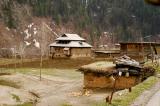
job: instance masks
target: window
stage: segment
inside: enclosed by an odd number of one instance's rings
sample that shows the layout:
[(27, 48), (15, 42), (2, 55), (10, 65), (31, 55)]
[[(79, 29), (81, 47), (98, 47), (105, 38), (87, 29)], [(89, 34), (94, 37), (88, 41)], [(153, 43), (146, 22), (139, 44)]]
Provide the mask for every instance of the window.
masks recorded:
[(71, 41), (67, 41), (63, 40), (64, 41), (61, 40), (56, 43), (61, 44), (69, 44), (70, 42)]

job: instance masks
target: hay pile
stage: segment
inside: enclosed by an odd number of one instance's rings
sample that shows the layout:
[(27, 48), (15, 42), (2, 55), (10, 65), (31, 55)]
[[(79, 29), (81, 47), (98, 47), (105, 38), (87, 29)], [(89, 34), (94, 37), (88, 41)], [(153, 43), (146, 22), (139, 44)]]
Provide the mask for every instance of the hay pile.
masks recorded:
[(116, 65), (111, 62), (107, 62), (101, 61), (103, 62), (98, 62), (87, 65), (80, 67), (81, 68), (77, 71), (80, 71), (84, 73), (93, 72), (91, 73), (105, 74), (107, 76), (111, 75), (112, 74), (117, 73), (116, 69)]

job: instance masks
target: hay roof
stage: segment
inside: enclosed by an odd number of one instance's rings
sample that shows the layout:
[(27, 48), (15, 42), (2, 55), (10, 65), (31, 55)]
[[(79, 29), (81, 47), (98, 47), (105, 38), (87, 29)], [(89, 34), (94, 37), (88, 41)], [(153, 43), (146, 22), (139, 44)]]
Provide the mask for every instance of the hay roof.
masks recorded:
[(84, 73), (88, 72), (97, 73), (108, 75), (110, 75), (114, 73), (116, 73), (116, 65), (111, 62), (107, 62), (101, 61), (103, 62), (98, 62), (87, 65), (82, 66), (79, 70), (80, 71)]

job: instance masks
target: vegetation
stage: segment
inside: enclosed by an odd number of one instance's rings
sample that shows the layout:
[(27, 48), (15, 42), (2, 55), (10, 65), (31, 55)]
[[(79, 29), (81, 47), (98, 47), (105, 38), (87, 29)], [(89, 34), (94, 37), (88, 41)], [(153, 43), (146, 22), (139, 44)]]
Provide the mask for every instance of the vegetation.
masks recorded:
[(140, 96), (141, 93), (150, 88), (159, 80), (155, 77), (151, 77), (149, 78), (142, 83), (141, 83), (138, 85), (134, 87), (133, 88), (131, 93), (128, 93), (124, 95), (117, 97), (114, 98), (111, 105), (110, 104), (102, 103), (98, 103), (94, 106), (128, 106), (139, 96)]
[(69, 103), (65, 103), (60, 106), (73, 106), (69, 104), (67, 104)]
[(13, 99), (17, 100), (16, 101), (16, 102), (20, 102), (20, 97), (14, 94), (11, 94)]
[[(1, 58), (0, 59), (0, 64), (1, 66), (5, 66), (6, 64), (6, 66), (10, 64), (16, 64), (14, 63), (21, 64), (21, 60), (20, 59), (16, 59), (16, 61), (13, 57), (13, 59)], [(37, 59), (24, 59), (23, 62), (30, 62), (37, 61)]]
[(7, 86), (15, 88), (20, 88), (20, 86), (16, 83), (12, 81), (8, 81), (3, 79), (0, 79), (0, 85)]
[[(75, 71), (77, 69), (61, 69), (49, 68), (51, 69), (46, 68), (44, 69), (42, 69), (42, 74), (45, 75), (49, 75), (54, 76), (67, 78), (72, 79), (78, 79), (82, 77), (82, 74), (78, 74), (80, 73)], [(16, 72), (20, 73), (25, 74), (37, 75), (35, 76), (39, 75), (39, 70), (41, 69), (37, 68), (18, 68), (17, 67)], [(16, 73), (15, 72), (13, 69), (9, 69), (5, 71), (12, 73)]]
[(154, 67), (154, 68), (156, 71), (156, 73), (160, 73), (160, 61), (158, 60), (155, 61), (157, 62), (151, 63), (151, 61), (150, 61), (146, 63), (145, 62), (145, 66), (150, 66)]
[[(76, 26), (77, 32), (81, 32), (85, 30), (89, 32), (90, 34), (90, 39), (92, 42), (96, 39), (100, 37), (102, 34), (101, 32), (110, 32), (110, 36), (112, 37), (114, 42), (119, 41), (140, 41), (142, 36), (143, 37), (150, 35), (157, 36), (159, 33), (160, 15), (159, 17), (160, 11), (159, 7), (154, 7), (144, 2), (144, 0), (108, 0), (13, 0), (4, 0), (0, 1), (1, 8), (0, 9), (0, 15), (2, 19), (6, 24), (9, 28), (17, 28), (20, 24), (21, 18), (23, 17), (18, 16), (17, 12), (21, 10), (23, 11), (18, 13), (24, 13), (20, 16), (25, 16), (29, 14), (29, 13), (33, 15), (29, 17), (35, 16), (38, 17), (50, 17), (55, 21), (57, 25), (66, 23), (71, 22)], [(143, 39), (146, 40), (148, 39)]]
[(28, 102), (21, 104), (15, 106), (34, 106), (33, 103), (29, 102)]

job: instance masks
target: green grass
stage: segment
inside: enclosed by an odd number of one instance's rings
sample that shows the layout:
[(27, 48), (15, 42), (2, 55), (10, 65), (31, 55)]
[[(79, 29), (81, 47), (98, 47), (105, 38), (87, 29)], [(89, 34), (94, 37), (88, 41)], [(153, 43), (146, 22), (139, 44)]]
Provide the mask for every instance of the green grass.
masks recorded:
[[(82, 77), (82, 74), (81, 73), (76, 71), (76, 69), (62, 69), (48, 68), (44, 69), (43, 67), (42, 71), (42, 75), (49, 75), (57, 77), (60, 77), (72, 79), (78, 79)], [(28, 74), (35, 75), (39, 75), (40, 71), (40, 69), (38, 68), (17, 68), (16, 71), (17, 73)], [(8, 69), (7, 72), (14, 73), (15, 73), (15, 70), (13, 69)]]
[(101, 103), (97, 103), (92, 106), (128, 106), (139, 96), (140, 96), (141, 93), (150, 88), (159, 80), (155, 77), (151, 77), (149, 78), (142, 83), (141, 83), (138, 85), (134, 87), (133, 88), (131, 93), (128, 93), (124, 95), (117, 97), (114, 96), (113, 98), (114, 98), (112, 102), (112, 104), (104, 103), (106, 102)]
[(69, 103), (65, 103), (60, 106), (73, 106), (69, 104), (67, 104)]
[(12, 94), (11, 94), (13, 99), (17, 100), (16, 101), (16, 102), (20, 102), (20, 97), (18, 95)]
[(15, 88), (20, 88), (20, 86), (16, 83), (12, 81), (8, 81), (3, 79), (0, 79), (0, 85), (7, 86)]
[(28, 102), (21, 104), (15, 106), (34, 106), (33, 103), (29, 102)]
[[(14, 59), (1, 58), (0, 59), (0, 65), (4, 65), (17, 63), (21, 63), (21, 59), (16, 59), (12, 58)], [(38, 60), (36, 59), (31, 59), (33, 60), (29, 59), (23, 59), (23, 62), (30, 62)]]

